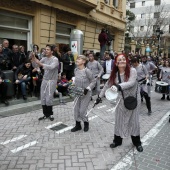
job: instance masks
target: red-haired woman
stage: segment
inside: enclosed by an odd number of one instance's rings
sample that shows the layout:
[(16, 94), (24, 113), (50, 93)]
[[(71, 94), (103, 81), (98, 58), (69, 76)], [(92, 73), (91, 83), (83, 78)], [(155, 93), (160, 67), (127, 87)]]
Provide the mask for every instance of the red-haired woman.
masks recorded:
[[(132, 141), (138, 151), (141, 152), (143, 151), (143, 147), (141, 145), (140, 135), (139, 114), (140, 105), (141, 103), (140, 98), (140, 94), (137, 81), (137, 73), (135, 69), (130, 67), (128, 59), (123, 55), (125, 54), (120, 54), (115, 58), (115, 62), (111, 74), (110, 78), (107, 83), (106, 83), (99, 96), (96, 100), (96, 105), (100, 102), (102, 97), (104, 96), (105, 92), (108, 88), (110, 88), (114, 91), (118, 91), (118, 101), (119, 101), (115, 110), (115, 127), (114, 138), (113, 143), (109, 147), (114, 148), (122, 144), (122, 138), (127, 138), (125, 137), (131, 136)], [(136, 91), (137, 93), (137, 107), (133, 110), (129, 110), (125, 107), (123, 98), (120, 90), (122, 90), (124, 94), (124, 98), (129, 97), (127, 96), (132, 96), (136, 97)], [(119, 73), (121, 82), (120, 82), (118, 77), (118, 73)]]

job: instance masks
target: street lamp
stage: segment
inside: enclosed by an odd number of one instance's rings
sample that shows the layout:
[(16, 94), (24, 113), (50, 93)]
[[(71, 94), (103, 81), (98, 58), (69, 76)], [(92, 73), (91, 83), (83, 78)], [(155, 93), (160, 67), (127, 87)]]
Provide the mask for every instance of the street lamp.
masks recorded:
[(159, 26), (156, 31), (156, 33), (158, 40), (158, 53), (157, 51), (159, 57), (159, 52), (160, 46), (161, 34), (162, 36), (163, 32), (164, 31), (160, 30)]

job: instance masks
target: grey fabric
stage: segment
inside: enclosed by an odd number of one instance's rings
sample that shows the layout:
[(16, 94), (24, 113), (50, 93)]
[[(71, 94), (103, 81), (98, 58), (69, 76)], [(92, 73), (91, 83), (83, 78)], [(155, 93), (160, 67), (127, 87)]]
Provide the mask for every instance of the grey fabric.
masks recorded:
[[(130, 110), (126, 109), (124, 105), (124, 101), (122, 97), (122, 95), (120, 91), (118, 93), (118, 97), (117, 101), (119, 101), (115, 110), (115, 135), (119, 136), (122, 138), (124, 138), (130, 136), (139, 136), (140, 133), (139, 118), (140, 104), (141, 106), (140, 93), (139, 89), (138, 87), (137, 98), (138, 103), (136, 109), (134, 110)], [(124, 82), (124, 74), (122, 75), (120, 75), (122, 84), (121, 82), (120, 85), (123, 91), (124, 95), (125, 98), (130, 95), (135, 97), (136, 96), (137, 84), (137, 73), (135, 69), (133, 68), (131, 68), (130, 72), (130, 76), (128, 81), (126, 82)], [(99, 97), (103, 97), (105, 93), (105, 92), (110, 86), (107, 81), (99, 96)], [(116, 80), (118, 84), (118, 76), (116, 76)]]
[(162, 76), (162, 81), (168, 83), (169, 86), (170, 84), (170, 67), (162, 67), (160, 74), (161, 78)]
[(41, 105), (43, 105), (52, 106), (53, 104), (53, 95), (56, 89), (57, 80), (58, 76), (58, 67), (59, 63), (57, 58), (53, 56), (50, 58), (46, 58), (48, 57), (43, 58), (41, 61), (43, 64), (44, 73), (43, 80), (41, 86)]
[[(91, 97), (91, 91), (87, 91), (89, 92), (85, 95), (81, 97), (76, 97), (74, 101), (74, 117), (76, 121), (88, 121), (88, 117), (86, 116), (87, 112), (87, 110)], [(80, 87), (84, 89), (85, 88), (90, 87), (92, 89), (94, 88), (96, 80), (93, 77), (93, 76), (92, 72), (88, 69), (86, 68), (82, 70), (79, 70), (77, 67), (75, 70), (75, 85), (76, 87)]]

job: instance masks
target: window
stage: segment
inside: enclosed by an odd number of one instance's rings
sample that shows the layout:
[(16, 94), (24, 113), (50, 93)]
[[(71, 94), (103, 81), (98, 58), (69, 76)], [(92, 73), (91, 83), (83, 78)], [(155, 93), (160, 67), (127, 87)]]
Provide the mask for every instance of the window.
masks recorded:
[(160, 5), (161, 4), (161, 0), (155, 0), (155, 5)]
[(140, 26), (140, 31), (144, 31), (144, 26)]
[(142, 1), (142, 6), (145, 6), (145, 1)]
[(169, 34), (170, 32), (170, 24), (169, 26)]
[(117, 8), (118, 6), (118, 0), (113, 0), (113, 6)]
[(160, 16), (160, 12), (155, 12), (154, 14), (154, 18), (159, 18)]
[(131, 26), (130, 28), (130, 32), (134, 33), (134, 26)]
[(134, 3), (130, 3), (130, 8), (135, 8), (135, 1)]
[(141, 16), (141, 18), (145, 18), (145, 13), (142, 13)]

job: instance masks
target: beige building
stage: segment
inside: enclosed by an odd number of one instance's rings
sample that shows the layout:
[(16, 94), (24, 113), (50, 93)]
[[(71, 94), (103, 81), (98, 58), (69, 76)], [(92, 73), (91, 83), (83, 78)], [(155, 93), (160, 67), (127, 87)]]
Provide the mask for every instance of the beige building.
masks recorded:
[(26, 46), (27, 50), (31, 50), (30, 45), (34, 43), (39, 45), (41, 49), (43, 47), (48, 43), (51, 44), (57, 44), (62, 50), (62, 46), (70, 43), (70, 34), (71, 30), (75, 28), (81, 30), (84, 34), (83, 48), (84, 50), (88, 49), (92, 50), (99, 51), (99, 47), (98, 36), (102, 27), (107, 28), (110, 32), (114, 39), (112, 46), (113, 50), (120, 51), (124, 48), (124, 33), (125, 29), (126, 1), (124, 0), (59, 0), (16, 0), (18, 1), (10, 0), (0, 0), (0, 43), (4, 37), (5, 38), (9, 39), (11, 45), (15, 43), (20, 45), (22, 44)]

